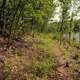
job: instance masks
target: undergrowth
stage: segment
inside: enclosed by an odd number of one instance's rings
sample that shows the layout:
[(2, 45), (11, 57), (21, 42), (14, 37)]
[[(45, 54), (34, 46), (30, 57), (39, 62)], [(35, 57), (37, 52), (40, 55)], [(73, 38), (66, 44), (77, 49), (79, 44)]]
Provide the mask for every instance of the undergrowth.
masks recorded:
[[(28, 48), (13, 49), (15, 50), (10, 49), (6, 50), (9, 52), (5, 55), (4, 56), (4, 63), (1, 64), (0, 71), (0, 75), (1, 73), (0, 78), (2, 80), (48, 80), (49, 76), (51, 75), (54, 70), (54, 58), (53, 53), (52, 40), (51, 35), (39, 34), (35, 34), (35, 35), (34, 39), (32, 36), (28, 35), (27, 34), (24, 38), (24, 40), (28, 46), (26, 47)], [(18, 51), (15, 51), (16, 50)]]

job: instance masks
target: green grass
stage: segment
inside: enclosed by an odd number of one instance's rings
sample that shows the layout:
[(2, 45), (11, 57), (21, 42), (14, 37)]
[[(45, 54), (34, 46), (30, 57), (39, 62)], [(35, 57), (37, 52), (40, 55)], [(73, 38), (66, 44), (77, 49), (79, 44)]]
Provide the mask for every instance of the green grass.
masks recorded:
[(45, 49), (43, 50), (47, 50), (49, 53), (53, 53), (53, 46), (52, 48), (53, 44), (52, 35), (50, 34), (46, 35), (48, 34), (40, 34), (36, 37), (44, 44), (42, 46), (42, 44), (37, 46), (40, 46), (38, 47)]
[(80, 49), (80, 43), (75, 41), (71, 41), (70, 44), (70, 46), (78, 48), (76, 47), (79, 47)]
[(64, 47), (64, 45), (60, 45), (60, 48), (64, 59), (67, 59), (69, 57), (69, 53)]
[[(39, 76), (46, 75), (50, 75), (52, 73), (54, 65), (54, 60), (53, 53), (53, 49), (52, 44), (53, 46), (53, 41), (50, 33), (49, 35), (43, 34), (41, 34), (37, 35), (36, 33), (35, 38), (37, 38), (39, 40), (38, 43), (38, 44), (33, 43), (33, 48), (35, 48), (40, 51), (41, 49), (40, 56), (41, 57), (42, 56), (41, 60), (40, 58), (41, 61), (41, 62), (37, 60), (37, 58), (35, 57), (38, 56), (40, 55), (37, 54), (36, 56), (34, 55), (34, 59), (32, 64), (30, 65), (32, 70), (32, 74), (33, 72), (34, 74)], [(39, 57), (38, 58), (39, 60)]]

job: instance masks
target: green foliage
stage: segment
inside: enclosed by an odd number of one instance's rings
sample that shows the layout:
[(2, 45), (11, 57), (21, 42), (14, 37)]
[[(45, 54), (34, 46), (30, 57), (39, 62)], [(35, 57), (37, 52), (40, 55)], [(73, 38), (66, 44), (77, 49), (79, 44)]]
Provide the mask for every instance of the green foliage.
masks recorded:
[[(48, 21), (48, 20), (51, 16), (52, 12), (53, 14), (54, 7), (53, 0), (46, 0), (48, 1), (44, 0), (45, 1), (41, 0), (29, 0), (31, 1), (27, 0), (29, 1), (23, 0), (3, 0), (2, 4), (3, 4), (2, 8), (0, 9), (2, 10), (0, 14), (1, 18), (3, 21), (1, 21), (2, 25), (0, 26), (5, 26), (5, 32), (10, 36), (7, 38), (13, 38), (11, 39), (16, 38), (20, 37), (19, 38), (26, 33), (26, 31), (28, 32), (29, 30), (29, 32), (35, 29), (39, 31), (40, 31), (42, 30), (44, 26), (42, 25), (46, 25)], [(4, 27), (1, 28), (2, 33), (4, 33), (3, 31)], [(4, 18), (2, 17), (3, 15), (4, 17)], [(3, 10), (3, 14), (2, 12)], [(4, 22), (5, 20), (5, 24)]]

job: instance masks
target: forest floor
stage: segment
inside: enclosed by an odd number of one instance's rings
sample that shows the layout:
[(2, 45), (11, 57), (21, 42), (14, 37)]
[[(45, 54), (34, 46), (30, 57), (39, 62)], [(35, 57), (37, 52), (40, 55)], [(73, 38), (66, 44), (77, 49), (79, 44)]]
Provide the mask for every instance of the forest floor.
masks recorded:
[(67, 48), (66, 45), (60, 45), (59, 42), (52, 39), (51, 40), (51, 35), (47, 35), (39, 34), (41, 35), (36, 35), (34, 39), (30, 36), (30, 35), (24, 38), (24, 40), (18, 41), (13, 41), (10, 46), (8, 50), (7, 46), (8, 47), (6, 42), (7, 42), (5, 38), (0, 37), (0, 80), (73, 80), (72, 77), (74, 77), (74, 80), (79, 80), (80, 78), (80, 54), (79, 57), (76, 54), (80, 53), (80, 49), (78, 50), (76, 50), (75, 48), (68, 46)]
[(63, 58), (62, 51), (60, 49), (60, 45), (56, 42), (54, 42), (53, 47), (54, 54), (56, 63), (56, 67), (55, 70), (56, 68), (55, 72), (56, 78), (55, 80), (73, 80), (70, 76), (69, 72), (67, 72), (68, 68), (69, 68), (69, 64), (67, 60)]
[(42, 34), (38, 35), (37, 34), (34, 38), (34, 40), (32, 36), (28, 35), (26, 35), (28, 36), (23, 39), (25, 40), (21, 40), (17, 41), (15, 40), (9, 44), (11, 45), (9, 47), (7, 44), (7, 39), (6, 39), (2, 37), (0, 37), (0, 80), (49, 80), (49, 76), (52, 72), (54, 67), (54, 63), (53, 50), (52, 44), (53, 40), (49, 38), (51, 37), (47, 36), (46, 36)]

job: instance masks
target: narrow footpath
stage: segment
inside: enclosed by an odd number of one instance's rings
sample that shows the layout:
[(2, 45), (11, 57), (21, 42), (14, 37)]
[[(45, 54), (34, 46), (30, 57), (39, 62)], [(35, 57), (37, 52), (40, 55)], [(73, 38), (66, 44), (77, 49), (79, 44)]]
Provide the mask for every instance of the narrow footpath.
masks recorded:
[(67, 60), (64, 60), (63, 55), (62, 57), (62, 53), (59, 47), (59, 44), (55, 42), (53, 44), (53, 49), (56, 63), (55, 70), (55, 76), (56, 76), (54, 80), (72, 80), (68, 72), (67, 71), (68, 67)]

